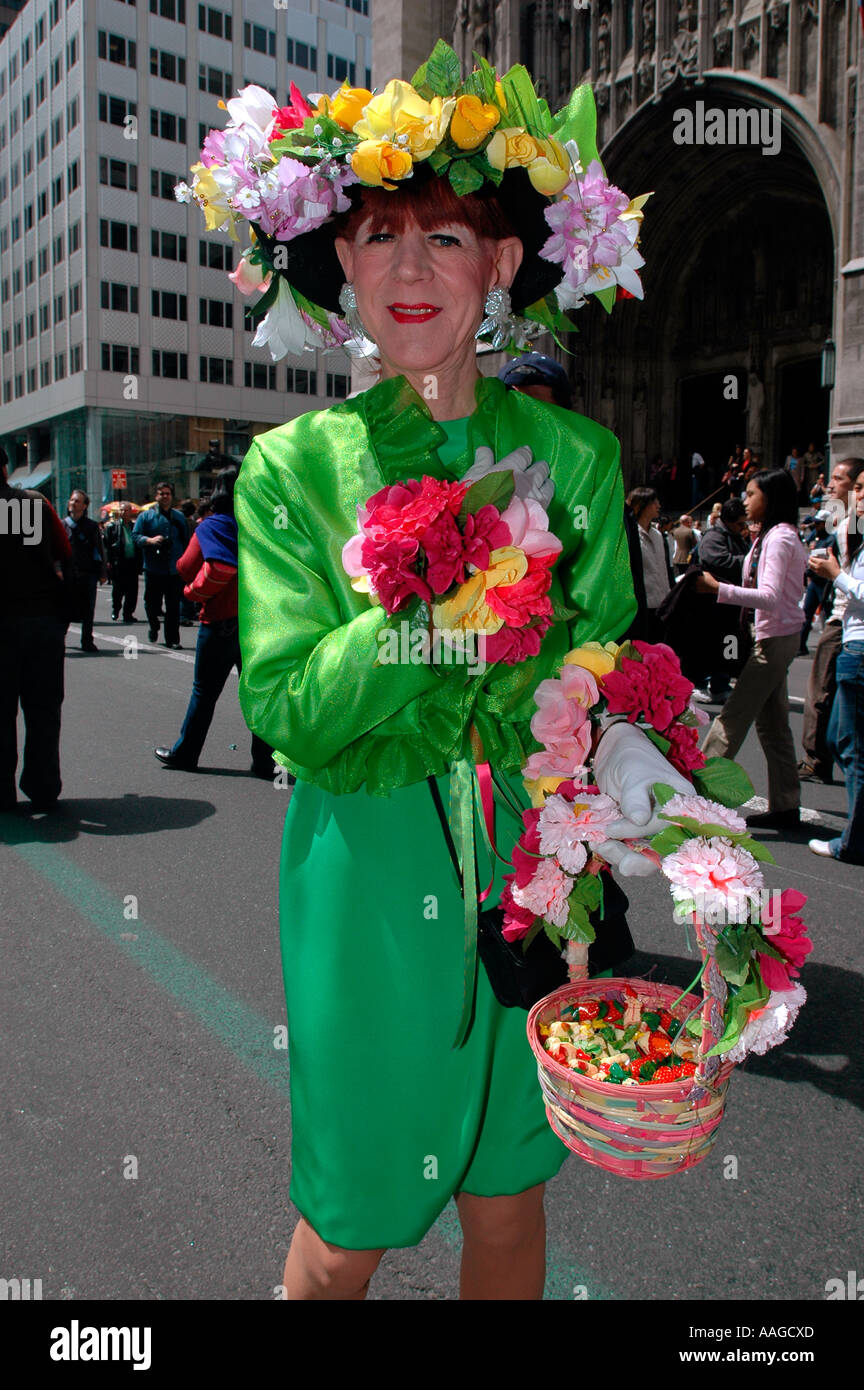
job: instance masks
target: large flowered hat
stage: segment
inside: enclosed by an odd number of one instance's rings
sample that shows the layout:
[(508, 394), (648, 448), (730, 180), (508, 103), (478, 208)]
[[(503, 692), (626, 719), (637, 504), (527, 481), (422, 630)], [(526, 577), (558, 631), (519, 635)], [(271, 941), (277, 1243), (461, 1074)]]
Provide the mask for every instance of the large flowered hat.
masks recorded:
[(244, 223), (250, 240), (231, 279), (243, 293), (262, 292), (251, 313), (260, 320), (255, 345), (267, 344), (274, 359), (307, 347), (336, 346), (351, 337), (350, 327), (336, 312), (345, 278), (333, 247), (344, 218), (368, 188), (415, 190), (432, 178), (447, 179), (455, 194), (495, 199), (524, 245), (523, 263), (511, 288), (513, 307), (523, 316), (506, 345), (494, 323), (480, 332), (496, 345), (521, 350), (541, 331), (560, 333), (577, 327), (570, 315), (594, 294), (609, 312), (618, 297), (643, 297), (638, 271), (644, 263), (637, 246), (645, 194), (631, 199), (607, 180), (596, 146), (596, 113), (591, 86), (577, 87), (566, 105), (553, 115), (521, 64), (500, 76), (483, 57), (463, 82), (456, 52), (441, 40), (408, 83), (394, 78), (379, 92), (345, 86), (331, 95), (301, 93), (292, 82), (290, 105), (280, 108), (267, 90), (250, 84), (226, 104), (228, 125), (207, 135), (191, 182), (176, 185), (177, 200), (198, 202), (210, 231), (224, 227), (235, 242)]

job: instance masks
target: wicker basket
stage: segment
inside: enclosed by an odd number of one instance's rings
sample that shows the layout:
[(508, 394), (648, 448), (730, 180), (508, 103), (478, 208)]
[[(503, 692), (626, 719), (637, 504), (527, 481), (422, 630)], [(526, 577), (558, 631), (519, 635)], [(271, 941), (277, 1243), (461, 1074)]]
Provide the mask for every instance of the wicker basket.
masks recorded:
[[(638, 1180), (665, 1178), (696, 1164), (708, 1155), (716, 1139), (734, 1064), (705, 1056), (721, 1033), (725, 985), (713, 959), (714, 937), (710, 929), (697, 922), (697, 934), (704, 954), (708, 957), (703, 1000), (691, 994), (681, 999), (673, 986), (622, 978), (576, 979), (538, 1002), (528, 1014), (528, 1037), (536, 1058), (549, 1124), (567, 1147), (585, 1160), (612, 1173)], [(694, 1075), (671, 1083), (628, 1087), (591, 1079), (554, 1061), (543, 1045), (539, 1027), (560, 1019), (562, 1009), (588, 997), (623, 1004), (627, 987), (636, 993), (645, 1008), (666, 1008), (680, 1021), (701, 1009), (703, 1028), (699, 1065)], [(580, 969), (571, 962), (571, 975)]]

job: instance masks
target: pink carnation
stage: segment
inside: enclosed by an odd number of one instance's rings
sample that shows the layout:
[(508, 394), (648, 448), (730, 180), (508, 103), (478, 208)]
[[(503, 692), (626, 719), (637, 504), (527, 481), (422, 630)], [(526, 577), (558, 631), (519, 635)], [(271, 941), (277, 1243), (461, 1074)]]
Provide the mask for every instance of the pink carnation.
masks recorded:
[(778, 895), (772, 894), (769, 904), (762, 912), (762, 929), (764, 935), (775, 949), (781, 952), (785, 959), (781, 961), (765, 954), (758, 954), (758, 963), (765, 984), (772, 990), (788, 990), (791, 986), (791, 979), (797, 977), (806, 957), (812, 950), (812, 943), (807, 934), (807, 928), (797, 915), (807, 900), (806, 896), (795, 890), (787, 889)]
[(609, 712), (613, 714), (625, 713), (629, 722), (634, 722), (640, 717), (660, 732), (667, 730), (672, 721), (687, 709), (694, 687), (681, 675), (679, 662), (672, 649), (662, 644), (649, 644), (637, 641), (632, 644), (642, 657), (641, 662), (631, 658), (623, 658), (620, 669), (609, 672), (601, 679), (601, 689), (607, 699)]
[(578, 760), (585, 763), (591, 742), (591, 726), (588, 710), (598, 699), (597, 685), (592, 675), (585, 669), (571, 664), (563, 666), (560, 678), (544, 680), (537, 687), (534, 698), (539, 710), (531, 719), (531, 730), (537, 741), (553, 749), (564, 740), (575, 738), (584, 746), (586, 756)]
[(747, 828), (745, 820), (735, 812), (717, 803), (696, 795), (689, 795), (678, 793), (668, 800), (661, 809), (661, 814), (673, 821), (685, 818), (691, 819), (703, 825), (720, 825), (737, 834), (745, 832)]
[(499, 904), (504, 914), (502, 928), (502, 933), (505, 939), (510, 942), (522, 939), (528, 932), (536, 919), (536, 914), (516, 903), (512, 895), (511, 886), (514, 876), (508, 874), (505, 878), (505, 885), (500, 897)]
[(510, 544), (521, 549), (529, 556), (545, 556), (551, 561), (561, 552), (562, 542), (548, 530), (548, 516), (542, 505), (534, 499), (522, 499), (514, 494), (507, 508), (502, 515), (502, 521), (507, 525), (512, 537)]
[(542, 916), (552, 924), (561, 927), (566, 924), (569, 914), (569, 896), (573, 886), (573, 879), (563, 872), (553, 859), (544, 859), (538, 862), (532, 880), (525, 886), (512, 888), (512, 896), (516, 904), (533, 912), (535, 916)]
[(573, 737), (559, 741), (552, 747), (530, 755), (523, 770), (523, 777), (528, 780), (534, 780), (546, 777), (578, 777), (584, 775), (591, 745), (591, 726), (587, 723)]
[(621, 816), (620, 808), (613, 799), (601, 793), (571, 801), (556, 792), (547, 797), (541, 810), (538, 824), (541, 851), (545, 854), (554, 854), (562, 868), (576, 875), (584, 866), (588, 857), (584, 842), (599, 843), (608, 838), (607, 826)]
[(673, 885), (673, 896), (678, 903), (693, 899), (702, 915), (709, 916), (717, 909), (739, 909), (745, 901), (757, 899), (764, 882), (762, 873), (756, 860), (745, 850), (726, 839), (697, 837), (686, 841), (674, 852), (662, 859), (661, 870)]
[(751, 1011), (735, 1046), (723, 1056), (725, 1061), (740, 1062), (748, 1054), (764, 1055), (768, 1050), (784, 1042), (797, 1017), (799, 1011), (806, 999), (806, 992), (801, 985), (792, 985), (781, 991), (772, 991), (766, 1004), (762, 1009)]

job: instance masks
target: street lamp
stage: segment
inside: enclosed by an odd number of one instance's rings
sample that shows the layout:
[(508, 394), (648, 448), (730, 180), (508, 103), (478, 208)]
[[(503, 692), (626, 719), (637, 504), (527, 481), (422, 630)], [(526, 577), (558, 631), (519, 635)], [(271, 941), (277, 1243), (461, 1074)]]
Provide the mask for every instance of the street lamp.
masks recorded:
[(829, 389), (833, 389), (835, 381), (836, 350), (835, 343), (831, 338), (827, 338), (823, 346), (821, 360), (821, 387)]

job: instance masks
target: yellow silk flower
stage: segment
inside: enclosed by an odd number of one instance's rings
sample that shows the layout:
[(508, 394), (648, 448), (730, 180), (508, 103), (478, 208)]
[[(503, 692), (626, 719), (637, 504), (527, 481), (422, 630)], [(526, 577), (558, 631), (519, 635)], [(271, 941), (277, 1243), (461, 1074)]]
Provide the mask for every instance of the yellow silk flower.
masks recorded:
[(318, 103), (317, 114), (327, 115), (347, 131), (351, 131), (362, 116), (364, 108), (372, 98), (372, 92), (364, 88), (352, 88), (346, 84), (330, 97), (323, 96)]
[[(232, 216), (226, 201), (226, 195), (214, 178), (209, 168), (201, 162), (191, 166), (190, 172), (195, 176), (192, 185), (193, 191), (203, 210), (207, 230), (217, 230)], [(230, 230), (234, 239), (238, 240), (231, 226)]]
[(589, 642), (567, 654), (564, 659), (564, 664), (575, 664), (589, 671), (597, 680), (609, 672), (615, 669), (618, 646), (612, 642), (605, 645), (595, 642)]
[(458, 588), (453, 596), (433, 606), (432, 614), (434, 627), (445, 630), (495, 633), (504, 625), (504, 621), (486, 602), (487, 589), (517, 583), (527, 573), (527, 557), (519, 547), (505, 546), (491, 551), (489, 568), (473, 575)]
[(532, 808), (542, 808), (545, 803), (546, 796), (553, 794), (566, 778), (558, 776), (547, 776), (534, 779), (523, 779), (524, 785), (530, 797)]
[(475, 149), (482, 141), (490, 130), (499, 123), (501, 116), (497, 106), (483, 103), (476, 95), (466, 95), (457, 99), (450, 126), (450, 135), (455, 144), (461, 149)]
[(517, 166), (525, 167), (534, 188), (545, 195), (550, 196), (561, 191), (571, 178), (571, 166), (566, 150), (552, 138), (537, 139), (518, 127), (496, 131), (485, 150), (487, 160), (494, 168), (502, 170)]
[(409, 152), (415, 161), (425, 160), (442, 141), (456, 103), (455, 98), (434, 97), (431, 102), (426, 102), (409, 83), (394, 78), (386, 86), (383, 92), (369, 101), (364, 109), (362, 119), (355, 124), (353, 132), (364, 140), (386, 140), (396, 142)]
[(410, 176), (413, 168), (413, 161), (410, 153), (393, 145), (390, 141), (366, 139), (356, 146), (351, 155), (352, 170), (362, 182), (392, 190), (396, 185), (388, 180), (401, 180)]

